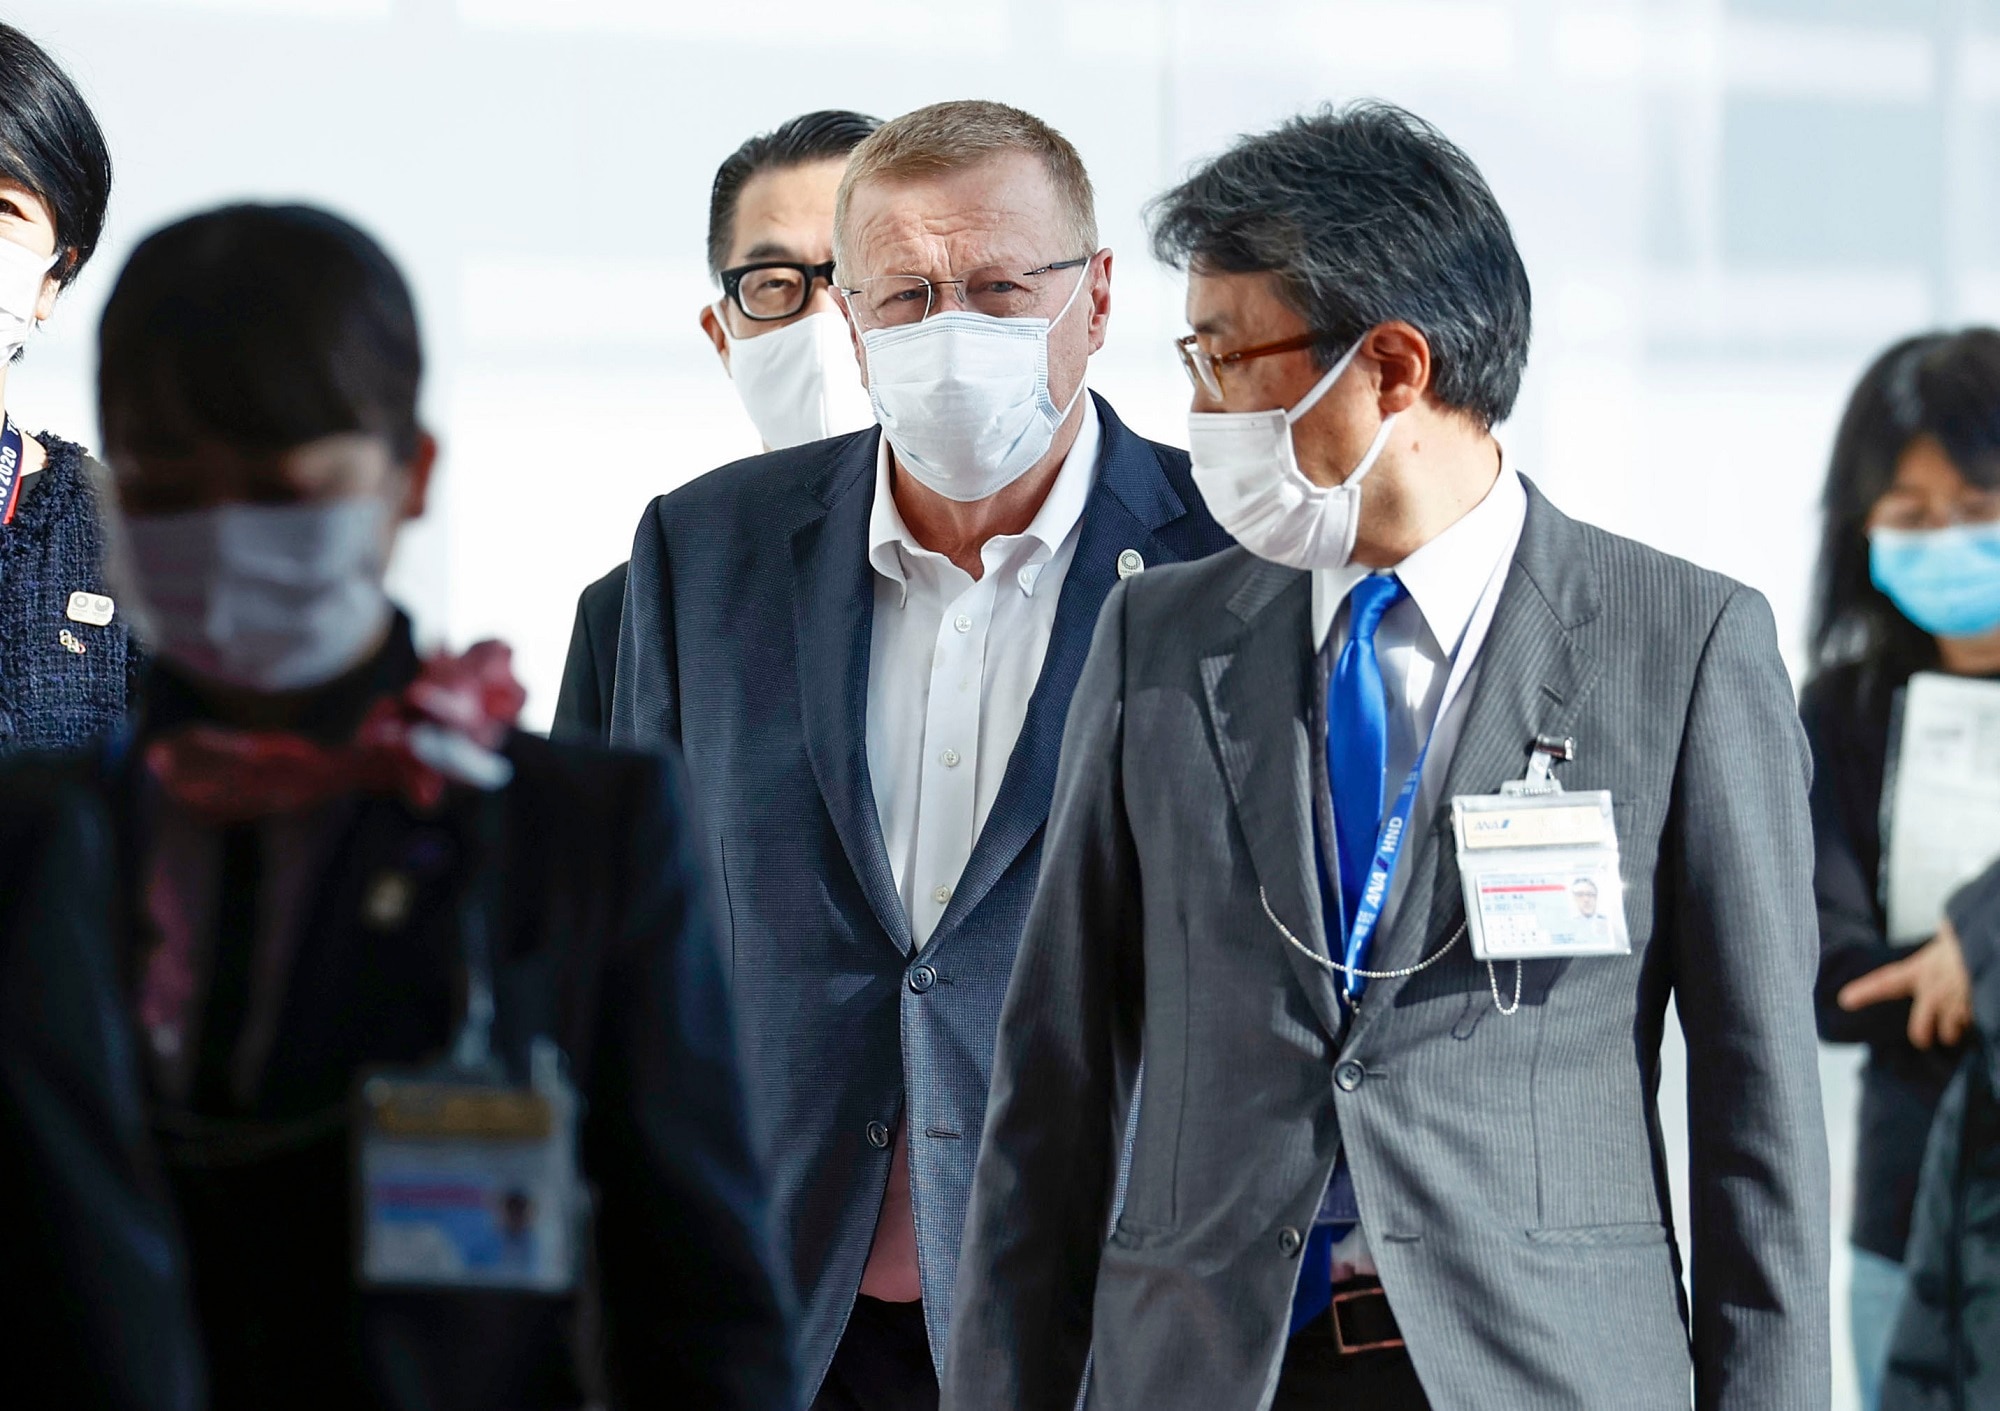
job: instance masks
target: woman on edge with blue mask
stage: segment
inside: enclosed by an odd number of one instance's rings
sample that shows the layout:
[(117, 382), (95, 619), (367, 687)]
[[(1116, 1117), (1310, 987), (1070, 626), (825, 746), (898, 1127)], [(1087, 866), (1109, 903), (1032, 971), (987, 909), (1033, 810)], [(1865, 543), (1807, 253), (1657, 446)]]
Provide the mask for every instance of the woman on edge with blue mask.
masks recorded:
[(1855, 1171), (1850, 1310), (1857, 1376), (1864, 1407), (1876, 1406), (1889, 1340), (1907, 1283), (1904, 1262), (1926, 1137), (1971, 1023), (1970, 981), (1959, 935), (1949, 919), (1922, 946), (1898, 946), (1889, 939), (1882, 864), (1888, 841), (1882, 806), (1885, 770), (1895, 751), (1894, 723), (1905, 684), (1919, 670), (2000, 679), (2000, 331), (1975, 329), (1910, 338), (1887, 350), (1862, 377), (1839, 428), (1823, 498), (1823, 531), (1813, 602), (1812, 671), (1800, 707), (1816, 765), (1812, 789), (1822, 953), (1816, 999), (1821, 1035), (1830, 1042), (1867, 1043)]

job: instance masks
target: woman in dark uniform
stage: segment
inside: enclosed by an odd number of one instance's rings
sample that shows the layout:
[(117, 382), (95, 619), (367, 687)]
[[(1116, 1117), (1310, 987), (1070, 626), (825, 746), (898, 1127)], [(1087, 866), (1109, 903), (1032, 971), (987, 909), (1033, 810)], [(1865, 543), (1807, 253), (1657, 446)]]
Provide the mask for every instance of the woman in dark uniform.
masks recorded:
[[(75, 747), (119, 722), (127, 702), (129, 657), (124, 617), (104, 587), (98, 469), (77, 444), (47, 431), (30, 433), (9, 414), (0, 423), (0, 757), (20, 750)], [(17, 29), (0, 23), (0, 407), (6, 407), (6, 372), (93, 253), (102, 232), (111, 184), (111, 165), (102, 133), (77, 88), (43, 50)]]
[[(135, 994), (151, 1110), (187, 1255), (214, 1411), (570, 1411), (583, 1404), (769, 1409), (791, 1404), (788, 1340), (737, 1072), (714, 903), (671, 759), (549, 742), (512, 728), (523, 698), (499, 643), (424, 657), (383, 579), (398, 528), (422, 511), (437, 447), (416, 418), (422, 360), (410, 291), (381, 246), (338, 216), (302, 206), (238, 206), (190, 217), (142, 241), (110, 294), (99, 335), (100, 418), (116, 491), (121, 583), (152, 658), (130, 725), (88, 752), (28, 756), (0, 768), (0, 821), (21, 816), (20, 836), (91, 838), (92, 845), (35, 855), (27, 880), (44, 894), (108, 900), (109, 947)], [(45, 908), (17, 918), (23, 944), (70, 920)]]

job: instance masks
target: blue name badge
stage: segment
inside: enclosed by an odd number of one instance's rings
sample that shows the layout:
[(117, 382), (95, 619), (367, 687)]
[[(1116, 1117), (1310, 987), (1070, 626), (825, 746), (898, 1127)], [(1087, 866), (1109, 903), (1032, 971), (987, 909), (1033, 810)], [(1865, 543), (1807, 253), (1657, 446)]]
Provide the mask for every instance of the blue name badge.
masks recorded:
[(376, 1288), (471, 1288), (557, 1294), (573, 1289), (581, 1262), (583, 1200), (576, 1165), (577, 1100), (565, 1079), (522, 1087), (422, 1072), (377, 1070), (361, 1082), (358, 1153), (361, 1284)]
[(1557, 792), (1457, 797), (1452, 803), (1458, 860), (1472, 946), (1476, 958), (1486, 962), (1630, 954), (1631, 943), (1625, 915), (1611, 795), (1606, 791)]

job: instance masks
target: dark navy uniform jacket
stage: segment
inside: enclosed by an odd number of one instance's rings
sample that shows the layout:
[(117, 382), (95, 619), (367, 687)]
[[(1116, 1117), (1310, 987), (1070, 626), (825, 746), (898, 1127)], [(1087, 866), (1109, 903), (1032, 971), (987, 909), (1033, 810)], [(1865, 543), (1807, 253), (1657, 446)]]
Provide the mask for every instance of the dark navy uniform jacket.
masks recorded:
[[(672, 758), (550, 743), (518, 732), (503, 745), (514, 778), (494, 796), (455, 791), (435, 817), (388, 798), (361, 799), (332, 845), (300, 921), (274, 1042), (248, 1107), (225, 1114), (239, 1140), (162, 1143), (189, 1263), (215, 1407), (508, 1411), (575, 1406), (606, 1390), (612, 1406), (782, 1407), (790, 1401), (789, 1334), (769, 1256), (763, 1187), (750, 1156), (716, 937), (714, 898), (683, 810), (684, 785)], [(495, 963), (496, 1047), (519, 1082), (537, 1036), (557, 1041), (584, 1105), (580, 1158), (595, 1201), (594, 1301), (487, 1292), (358, 1292), (353, 1276), (352, 1147), (343, 1113), (363, 1069), (438, 1060), (456, 1030), (463, 1002), (462, 904), (483, 856), (465, 817), (479, 799), (497, 812)], [(78, 819), (108, 846), (44, 860), (75, 893), (125, 895), (109, 923), (129, 977), (142, 975), (149, 941), (139, 898), (142, 811), (135, 764), (152, 732), (203, 714), (193, 692), (154, 671), (134, 743), (85, 757), (24, 764), (0, 777), (0, 800), (33, 795), (40, 828)], [(381, 655), (303, 726), (305, 733), (344, 739), (372, 699), (409, 682), (419, 665), (402, 620)], [(389, 915), (369, 898), (392, 873), (407, 899)]]

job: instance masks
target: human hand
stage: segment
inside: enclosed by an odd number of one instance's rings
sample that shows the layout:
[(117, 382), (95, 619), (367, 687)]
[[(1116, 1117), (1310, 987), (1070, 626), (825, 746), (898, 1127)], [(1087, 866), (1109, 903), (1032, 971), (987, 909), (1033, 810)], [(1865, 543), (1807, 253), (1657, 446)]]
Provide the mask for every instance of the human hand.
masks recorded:
[(1914, 1048), (1955, 1045), (1962, 1038), (1972, 1021), (1971, 981), (1955, 930), (1947, 919), (1935, 937), (1906, 957), (1883, 966), (1845, 985), (1835, 999), (1843, 1010), (1853, 1011), (1880, 1003), (1907, 998), (1913, 1002), (1906, 1032)]

